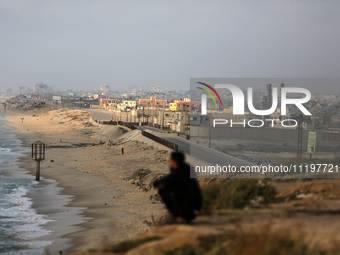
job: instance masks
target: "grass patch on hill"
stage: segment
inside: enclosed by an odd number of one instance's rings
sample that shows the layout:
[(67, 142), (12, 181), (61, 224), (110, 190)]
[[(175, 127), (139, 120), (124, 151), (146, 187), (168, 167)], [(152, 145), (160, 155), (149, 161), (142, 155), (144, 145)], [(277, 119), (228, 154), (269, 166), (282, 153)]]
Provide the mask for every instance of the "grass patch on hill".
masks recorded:
[(141, 239), (125, 241), (122, 242), (114, 245), (107, 246), (103, 251), (106, 253), (116, 253), (121, 254), (119, 253), (124, 253), (141, 245), (152, 241), (159, 240), (161, 239), (161, 237), (155, 236), (151, 237), (146, 237)]
[(254, 179), (231, 179), (227, 180), (221, 180), (215, 181), (207, 185), (203, 189), (203, 212), (208, 213), (214, 210), (230, 208), (243, 208), (246, 206), (250, 206), (260, 204), (264, 204), (272, 202), (275, 202), (275, 198), (276, 192), (274, 187), (266, 182), (266, 181)]
[(164, 251), (164, 255), (199, 255), (203, 254), (216, 255), (267, 255), (333, 255), (340, 253), (340, 245), (334, 245), (332, 249), (326, 250), (321, 249), (318, 245), (310, 245), (303, 234), (294, 233), (287, 229), (278, 231), (274, 231), (268, 226), (264, 226), (260, 229), (252, 229), (248, 231), (242, 230), (234, 231), (227, 233), (216, 235), (212, 235), (202, 236), (198, 238), (199, 244), (197, 247), (187, 244), (174, 249)]

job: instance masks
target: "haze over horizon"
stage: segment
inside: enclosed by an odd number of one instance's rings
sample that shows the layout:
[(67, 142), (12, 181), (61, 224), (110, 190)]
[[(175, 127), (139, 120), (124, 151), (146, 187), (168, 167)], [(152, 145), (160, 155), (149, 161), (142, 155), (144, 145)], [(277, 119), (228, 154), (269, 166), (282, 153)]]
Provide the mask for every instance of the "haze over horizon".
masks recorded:
[[(340, 1), (255, 1), (161, 1), (81, 1), (19, 0), (15, 1), (0, 0), (0, 29), (2, 36), (0, 43), (1, 59), (0, 91), (21, 86), (31, 87), (38, 82), (43, 82), (56, 89), (64, 90), (69, 89), (78, 90), (88, 88), (98, 89), (101, 85), (108, 84), (114, 90), (122, 90), (131, 86), (145, 87), (160, 86), (160, 91), (190, 89), (190, 78), (201, 77), (301, 77), (305, 78), (322, 77), (339, 77), (340, 55), (338, 48), (340, 44), (339, 21)], [(317, 92), (338, 93), (338, 86), (320, 87), (311, 84), (309, 88)]]

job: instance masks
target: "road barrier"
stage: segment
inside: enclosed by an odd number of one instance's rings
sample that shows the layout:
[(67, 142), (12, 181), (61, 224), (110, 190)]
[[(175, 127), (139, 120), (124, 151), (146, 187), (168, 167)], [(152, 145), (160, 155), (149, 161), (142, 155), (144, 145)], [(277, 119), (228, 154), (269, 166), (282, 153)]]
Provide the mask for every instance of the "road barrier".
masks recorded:
[(117, 125), (117, 121), (98, 121), (98, 124), (109, 125)]
[(328, 141), (340, 141), (340, 132), (338, 131), (324, 131), (323, 134), (323, 140)]
[[(125, 126), (132, 130), (135, 130), (136, 129), (135, 124), (136, 126), (136, 123), (132, 123), (126, 122), (118, 121), (118, 125)], [(139, 124), (138, 122), (137, 125)]]
[(145, 131), (142, 131), (142, 135), (159, 143), (169, 148), (175, 150), (173, 151), (178, 151), (178, 145), (161, 138), (154, 135)]
[[(132, 130), (134, 130), (137, 128), (134, 126), (139, 126), (139, 122), (128, 122), (118, 121), (114, 121), (110, 120), (112, 121), (98, 121), (99, 124), (106, 125), (118, 125), (125, 126)], [(147, 122), (143, 122), (142, 124), (141, 122), (141, 126), (146, 126), (147, 124)]]

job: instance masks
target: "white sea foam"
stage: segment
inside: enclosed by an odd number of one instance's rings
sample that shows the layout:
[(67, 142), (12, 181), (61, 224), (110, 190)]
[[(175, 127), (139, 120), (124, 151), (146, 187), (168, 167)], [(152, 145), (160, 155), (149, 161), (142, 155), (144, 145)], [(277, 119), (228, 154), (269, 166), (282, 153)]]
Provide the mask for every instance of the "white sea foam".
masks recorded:
[(17, 236), (16, 237), (21, 239), (24, 240), (33, 240), (39, 237), (44, 236), (51, 234), (51, 231), (47, 230), (43, 228), (39, 225), (35, 224), (27, 224), (23, 225), (15, 226), (14, 229), (15, 233), (19, 233), (15, 235)]
[[(5, 195), (11, 207), (6, 209), (2, 208), (0, 208), (0, 216), (5, 216), (14, 218), (13, 220), (17, 219), (17, 222), (29, 223), (36, 222), (39, 218), (43, 218), (43, 216), (36, 213), (36, 212), (32, 207), (31, 209), (32, 203), (31, 198), (25, 197), (27, 194), (29, 190), (29, 188), (23, 187), (19, 187), (14, 189), (13, 189), (11, 193), (6, 195)], [(41, 219), (40, 223), (46, 223), (46, 221)]]
[(5, 158), (9, 159), (14, 160), (14, 158), (17, 158), (23, 155), (21, 152), (17, 151), (15, 151), (11, 148), (6, 148), (0, 147), (0, 158), (7, 159)]
[(0, 202), (0, 254), (15, 255), (31, 255), (44, 254), (44, 247), (53, 243), (50, 241), (36, 241), (37, 238), (51, 234), (51, 231), (44, 229), (44, 225), (51, 221), (46, 215), (38, 214), (36, 210), (32, 207), (33, 204), (32, 199), (27, 197), (28, 192), (39, 183), (31, 180), (31, 179), (1, 176), (1, 172), (5, 173), (20, 170), (17, 161), (18, 158), (23, 155), (24, 150), (21, 146), (22, 142), (16, 138), (14, 133), (9, 132), (10, 128), (6, 127), (0, 117)]
[(49, 235), (51, 232), (43, 228), (42, 225), (45, 225), (52, 220), (47, 219), (45, 215), (38, 214), (32, 207), (32, 203), (31, 199), (25, 196), (28, 192), (30, 188), (21, 187), (13, 189), (11, 193), (4, 196), (9, 206), (8, 208), (0, 208), (0, 214), (1, 222), (10, 224), (12, 226), (6, 231), (8, 235), (24, 240), (33, 240), (37, 238), (42, 236)]
[(9, 255), (41, 255), (46, 254), (43, 248), (46, 246), (51, 244), (53, 242), (45, 241), (38, 241), (36, 242), (31, 242), (23, 243), (24, 246), (30, 248), (30, 249), (19, 250), (7, 252), (4, 254)]
[(13, 150), (10, 148), (6, 148), (0, 147), (0, 152), (9, 152)]

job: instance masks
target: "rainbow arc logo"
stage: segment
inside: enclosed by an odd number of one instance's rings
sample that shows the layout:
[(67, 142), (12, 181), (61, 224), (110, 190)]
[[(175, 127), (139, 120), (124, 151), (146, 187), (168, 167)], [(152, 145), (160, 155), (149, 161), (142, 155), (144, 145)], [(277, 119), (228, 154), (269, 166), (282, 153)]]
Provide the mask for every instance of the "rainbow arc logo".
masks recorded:
[[(207, 107), (207, 99), (206, 94), (202, 94), (201, 97), (201, 113), (202, 115), (206, 115)], [(211, 86), (205, 83), (199, 82), (197, 82), (197, 83), (206, 87), (210, 89), (217, 97), (218, 98), (221, 105), (222, 107), (223, 105), (221, 99), (219, 95), (215, 89)], [(202, 90), (208, 94), (212, 99), (214, 102), (215, 106), (217, 106), (217, 103), (212, 93), (208, 90), (204, 88), (198, 87), (197, 88), (201, 90)]]

